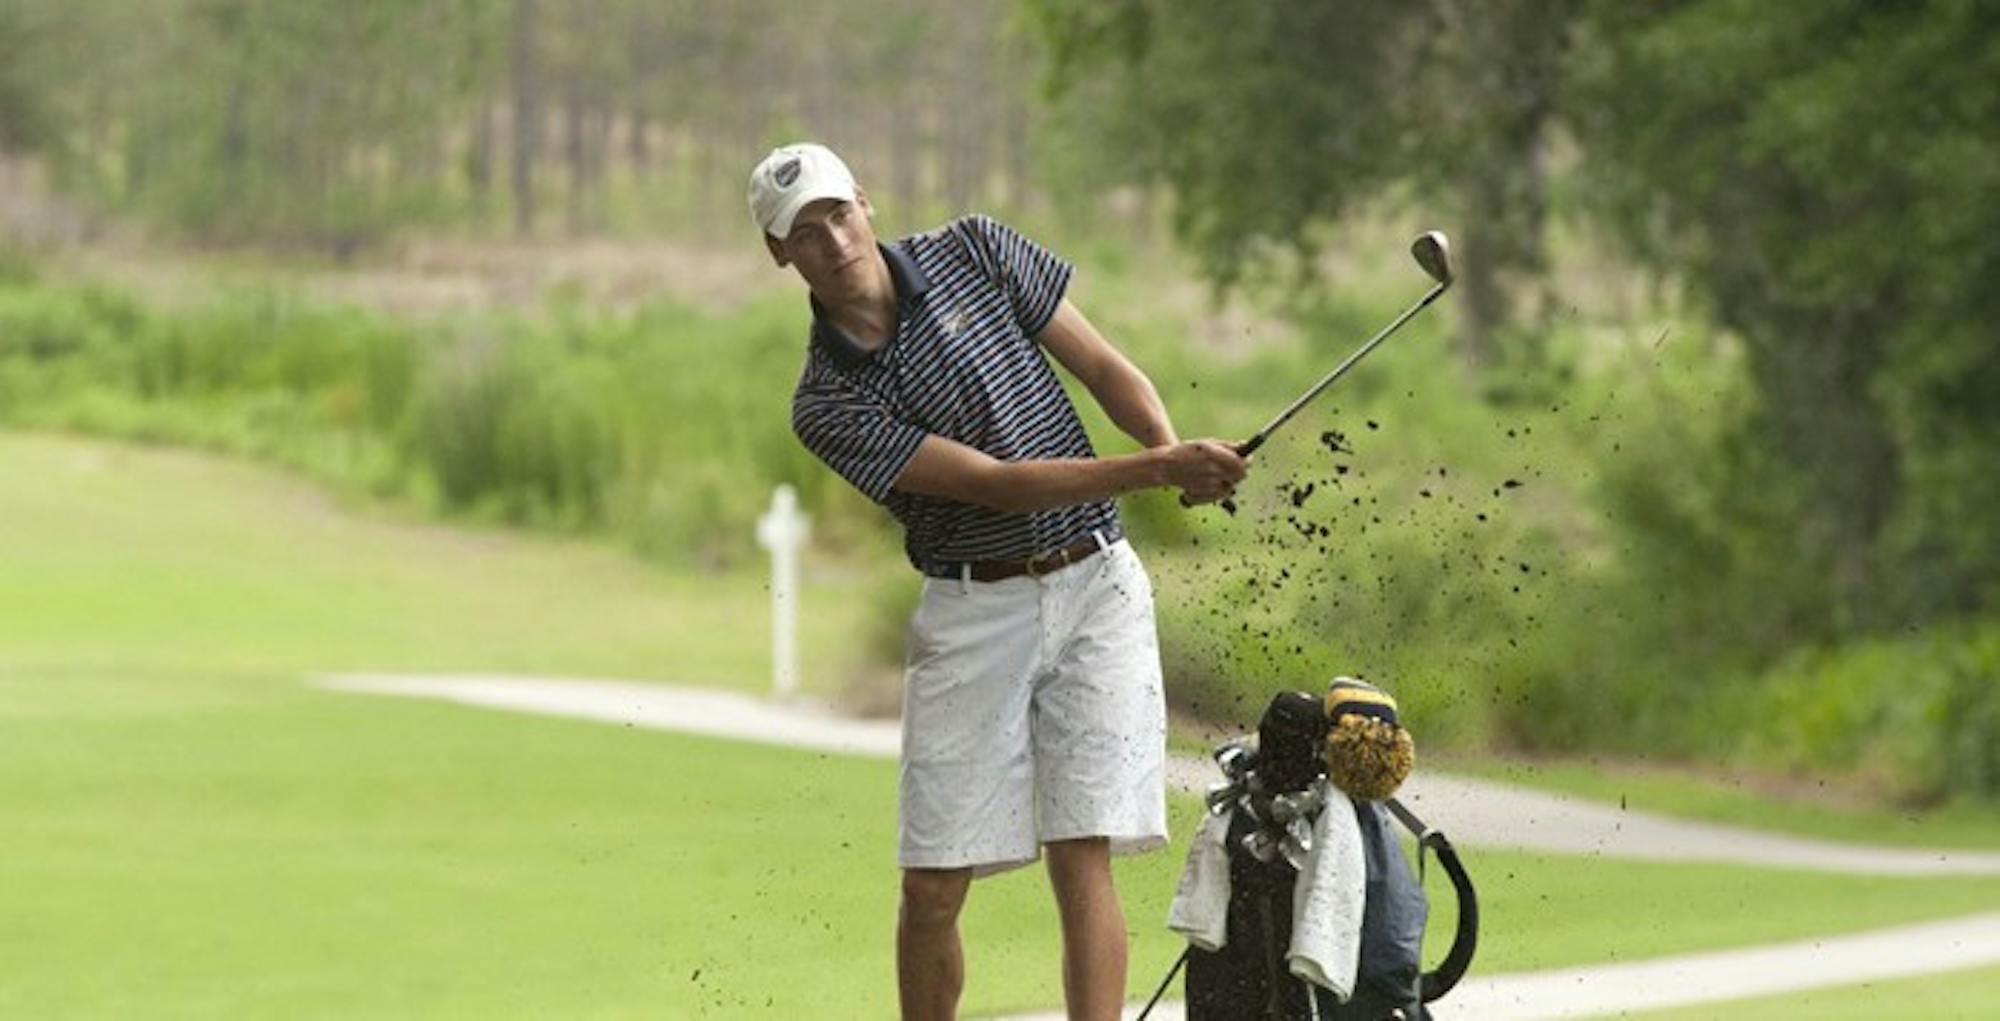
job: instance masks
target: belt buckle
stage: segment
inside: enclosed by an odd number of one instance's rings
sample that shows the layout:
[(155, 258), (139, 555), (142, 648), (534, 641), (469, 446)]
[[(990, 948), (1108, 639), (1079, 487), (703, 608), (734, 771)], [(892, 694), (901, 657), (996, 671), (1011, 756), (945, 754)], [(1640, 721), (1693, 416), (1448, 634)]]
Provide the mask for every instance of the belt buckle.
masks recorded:
[[(1062, 547), (1062, 549), (1054, 549), (1037, 557), (1028, 557), (1028, 578), (1037, 579), (1053, 571), (1061, 571), (1066, 567), (1070, 567), (1070, 547)], [(1039, 571), (1033, 566), (1049, 559), (1056, 559), (1056, 564), (1047, 571)]]

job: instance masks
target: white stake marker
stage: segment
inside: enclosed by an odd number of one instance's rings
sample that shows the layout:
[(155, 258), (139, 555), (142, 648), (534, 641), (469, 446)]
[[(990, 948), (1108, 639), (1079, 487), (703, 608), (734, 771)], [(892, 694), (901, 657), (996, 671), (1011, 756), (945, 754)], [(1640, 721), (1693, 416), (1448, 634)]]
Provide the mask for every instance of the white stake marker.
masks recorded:
[(773, 680), (775, 697), (792, 695), (797, 688), (796, 633), (798, 578), (798, 555), (810, 533), (809, 520), (798, 510), (795, 489), (783, 483), (774, 490), (770, 510), (758, 520), (757, 540), (772, 556), (772, 584)]

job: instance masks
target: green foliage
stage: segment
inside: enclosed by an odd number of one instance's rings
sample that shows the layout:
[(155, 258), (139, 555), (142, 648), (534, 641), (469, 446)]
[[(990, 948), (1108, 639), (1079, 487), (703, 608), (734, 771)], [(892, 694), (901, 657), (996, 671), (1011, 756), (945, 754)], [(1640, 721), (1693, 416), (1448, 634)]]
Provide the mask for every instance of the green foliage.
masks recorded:
[(835, 6), (743, 2), (727, 5), (631, 0), (560, 3), (507, 0), (288, 0), (158, 0), (149, 3), (12, 0), (0, 15), (0, 143), (45, 156), (58, 190), (198, 242), (312, 249), (341, 259), (415, 231), (443, 228), (581, 234), (743, 229), (742, 180), (760, 147), (802, 136), (821, 137), (847, 152), (877, 195), (899, 211), (1027, 201), (1032, 54), (1008, 28), (1009, 0), (964, 0), (936, 13), (895, 0)]
[(80, 355), (109, 352), (118, 346), (120, 330), (134, 325), (137, 308), (104, 290), (89, 288), (67, 292), (53, 301), (33, 287), (0, 289), (0, 357), (45, 364)]
[(1519, 697), (1501, 701), (1495, 727), (1503, 744), (1534, 751), (1574, 754), (1604, 750), (1653, 759), (1729, 762), (1880, 790), (1908, 804), (1995, 797), (1995, 749), (2000, 749), (2000, 662), (1992, 624), (1944, 623), (1906, 636), (1818, 643), (1823, 592), (1808, 537), (1785, 530), (1798, 513), (1796, 495), (1776, 486), (1756, 488), (1728, 484), (1744, 468), (1742, 430), (1757, 411), (1741, 348), (1727, 338), (1696, 333), (1600, 376), (1569, 420), (1594, 478), (1586, 493), (1614, 547), (1584, 558), (1549, 605), (1544, 638), (1508, 667), (1521, 671), (1509, 686)]
[[(1421, 16), (1413, 7), (1360, 4), (1260, 5), (1177, 4), (1129, 0), (1117, 3), (1042, 1), (1031, 4), (1055, 57), (1054, 81), (1060, 88), (1087, 88), (1077, 126), (1092, 138), (1084, 148), (1102, 152), (1096, 172), (1118, 182), (1167, 181), (1175, 189), (1175, 226), (1220, 280), (1233, 281), (1266, 243), (1303, 248), (1313, 242), (1308, 227), (1330, 221), (1402, 174), (1398, 101), (1409, 92), (1393, 88), (1395, 48), (1384, 44)], [(1390, 107), (1363, 117), (1353, 113), (1374, 104)]]
[(1464, 317), (1459, 324), (1460, 353), (1473, 367), (1536, 359), (1549, 304), (1543, 294), (1550, 184), (1545, 153), (1557, 118), (1563, 66), (1580, 3), (1575, 0), (1428, 0), (1418, 3), (1321, 2), (1301, 5), (1188, 4), (1161, 0), (1036, 0), (1028, 5), (1052, 55), (1051, 88), (1059, 98), (1046, 129), (1058, 179), (1095, 201), (1106, 184), (1164, 184), (1172, 193), (1175, 229), (1222, 286), (1276, 265), (1310, 279), (1314, 255), (1360, 210), (1400, 201), (1426, 209), (1427, 226), (1446, 227), (1455, 240)]
[[(1815, 633), (1965, 612), (1989, 604), (2000, 563), (1992, 515), (1973, 511), (2000, 503), (1995, 474), (1972, 467), (1990, 462), (2000, 427), (2000, 351), (1990, 341), (2000, 302), (1988, 284), (2000, 270), (2000, 135), (2000, 18), (1992, 5), (1951, 1), (1889, 5), (1855, 2), (1785, 5), (1709, 0), (1678, 5), (1599, 4), (1590, 21), (1591, 42), (1578, 47), (1571, 104), (1586, 148), (1598, 156), (1587, 189), (1637, 250), (1688, 279), (1721, 322), (1740, 332), (1758, 401), (1728, 442), (1739, 452), (1717, 498), (1775, 506), (1766, 538), (1790, 548), (1801, 584), (1819, 594), (1781, 607), (1808, 619)], [(1767, 491), (1791, 491), (1789, 501), (1766, 501)]]
[[(1179, 232), (1223, 284), (1284, 251), (1312, 252), (1328, 226), (1376, 195), (1452, 195), (1465, 224), (1459, 299), (1473, 325), (1502, 318), (1487, 271), (1540, 269), (1541, 182), (1556, 152), (1540, 130), (1559, 124), (1584, 156), (1560, 183), (1582, 213), (1691, 292), (1697, 316), (1712, 316), (1727, 334), (1686, 323), (1656, 364), (1600, 364), (1603, 351), (1550, 328), (1524, 359), (1490, 359), (1483, 394), (1553, 394), (1593, 422), (1555, 462), (1588, 469), (1575, 494), (1597, 535), (1558, 546), (1576, 559), (1532, 653), (1469, 642), (1498, 684), (1491, 723), (1508, 743), (1539, 749), (1613, 748), (1692, 756), (1716, 745), (1688, 722), (1736, 676), (1756, 676), (1796, 647), (1990, 608), (1999, 572), (2000, 349), (1991, 342), (2000, 254), (2000, 22), (1992, 6), (1961, 2), (1770, 5), (1738, 0), (1661, 4), (1314, 5), (1310, 11), (1154, 3), (1082, 4), (1047, 0), (1033, 5), (1056, 59), (1056, 85), (1088, 109), (1071, 113), (1075, 128), (1113, 139), (1108, 180), (1169, 183)], [(1407, 544), (1371, 536), (1368, 551), (1398, 566), (1370, 601), (1415, 630), (1444, 634), (1433, 596), (1444, 583)], [(1211, 658), (1271, 672), (1322, 661), (1295, 639), (1325, 622), (1280, 611), (1238, 623), (1236, 642)], [(1425, 661), (1411, 632), (1361, 627), (1397, 670)], [(1455, 450), (1480, 448), (1465, 432), (1429, 423)], [(1561, 371), (1514, 382), (1497, 377), (1540, 363)], [(1921, 787), (1927, 769), (1910, 760), (1892, 771)], [(1226, 597), (1240, 605), (1254, 594), (1238, 576)], [(1263, 636), (1287, 636), (1288, 647), (1265, 650)], [(1503, 285), (1530, 297), (1533, 279)]]
[[(1790, 550), (1768, 539), (1777, 514), (1770, 507), (1733, 504), (1719, 499), (1714, 480), (1729, 469), (1725, 439), (1745, 415), (1750, 398), (1736, 349), (1725, 338), (1690, 330), (1666, 347), (1620, 343), (1600, 355), (1601, 364), (1566, 389), (1572, 409), (1549, 424), (1565, 432), (1592, 536), (1574, 552), (1579, 565), (1549, 609), (1547, 640), (1535, 644), (1510, 684), (1516, 696), (1503, 705), (1499, 725), (1505, 744), (1542, 753), (1610, 749), (1668, 757), (1691, 754), (1687, 707), (1706, 698), (1716, 674), (1767, 662), (1799, 640), (1799, 628), (1781, 615), (1794, 596), (1784, 586), (1802, 581)], [(1570, 335), (1557, 342), (1566, 346), (1583, 339)]]
[(25, 249), (8, 244), (4, 239), (0, 239), (0, 286), (20, 286), (34, 283), (39, 277), (39, 267), (36, 257)]
[(51, 25), (31, 9), (10, 4), (0, 8), (0, 54), (7, 59), (0, 59), (0, 153), (28, 149), (46, 142), (53, 131), (52, 116), (47, 97), (36, 81), (38, 74), (48, 70), (39, 58), (47, 52)]
[[(1319, 689), (1335, 674), (1362, 674), (1393, 689), (1432, 746), (1481, 743), (1534, 648), (1562, 637), (1546, 631), (1550, 606), (1587, 558), (1561, 533), (1584, 512), (1578, 492), (1582, 467), (1562, 421), (1571, 410), (1495, 409), (1478, 400), (1466, 375), (1437, 368), (1452, 362), (1440, 319), (1416, 322), (1261, 449), (1234, 518), (1212, 508), (1188, 511), (1168, 493), (1133, 495), (1120, 505), (1153, 574), (1169, 690), (1183, 710), (1231, 726), (1252, 726), (1272, 693), (1283, 688)], [(1294, 302), (1296, 342), (1260, 338), (1240, 353), (1213, 352), (1190, 340), (1185, 316), (1160, 306), (1156, 264), (1087, 274), (1078, 301), (1153, 378), (1183, 435), (1246, 436), (1398, 310), (1399, 290), (1420, 293), (1415, 271), (1399, 264), (1362, 267), (1320, 301)], [(1079, 403), (1101, 453), (1117, 453), (1130, 447), (1086, 400)], [(1324, 442), (1331, 431), (1344, 434), (1338, 453)]]
[(394, 230), (437, 221), (457, 211), (435, 132), (437, 120), (466, 106), (459, 24), (480, 5), (409, 0), (360, 6), (315, 0), (275, 5), (206, 0), (171, 0), (145, 5), (69, 5), (27, 0), (22, 15), (42, 27), (32, 91), (51, 124), (36, 148), (50, 156), (59, 185), (204, 239), (308, 245), (343, 255)]
[[(1557, 367), (1547, 380), (1484, 387), (1487, 394), (1546, 394), (1565, 368), (1545, 329), (1516, 345), (1521, 355), (1480, 357), (1480, 326), (1506, 321), (1509, 296), (1532, 299), (1540, 284), (1545, 177), (1591, 221), (1616, 225), (1620, 241), (1678, 282), (1743, 345), (1727, 427), (1685, 451), (1703, 462), (1662, 504), (1647, 498), (1659, 478), (1625, 473), (1630, 491), (1604, 490), (1661, 589), (1699, 576), (1742, 616), (1692, 608), (1685, 624), (1720, 619), (1749, 646), (1714, 641), (1755, 662), (1790, 643), (1976, 611), (1991, 604), (2000, 554), (2000, 475), (1988, 470), (2000, 431), (2000, 348), (1991, 343), (2000, 230), (2000, 21), (1993, 6), (1953, 0), (1884, 6), (1860, 1), (1776, 6), (1733, 0), (1664, 4), (1323, 4), (1300, 10), (1126, 0), (1112, 5), (1041, 0), (1031, 6), (1055, 58), (1055, 85), (1079, 106), (1053, 127), (1110, 140), (1099, 180), (1170, 184), (1180, 232), (1222, 283), (1285, 251), (1311, 251), (1362, 202), (1381, 197), (1446, 196), (1460, 219), (1467, 349), (1475, 364)], [(1662, 552), (1695, 540), (1702, 571), (1675, 570)]]
[(1917, 636), (1859, 642), (1840, 647), (1799, 652), (1720, 706), (1713, 716), (1736, 738), (1735, 754), (1745, 762), (1809, 773), (1869, 776), (1908, 803), (1932, 804), (1957, 796), (1996, 798), (2000, 789), (2000, 682), (2000, 625), (1989, 623), (1941, 626)]
[(145, 310), (116, 293), (93, 287), (0, 288), (0, 416), (9, 421), (204, 446), (271, 460), (377, 495), (433, 496), (446, 512), (552, 528), (611, 531), (650, 554), (717, 564), (750, 554), (750, 526), (775, 482), (790, 481), (823, 519), (820, 535), (837, 545), (863, 540), (878, 513), (822, 476), (790, 434), (787, 388), (800, 360), (802, 328), (793, 303), (768, 303), (727, 321), (664, 302), (627, 314), (596, 314), (571, 301), (544, 317), (495, 316), (427, 326), (401, 325), (353, 308), (315, 305), (276, 290), (245, 292), (174, 314)]

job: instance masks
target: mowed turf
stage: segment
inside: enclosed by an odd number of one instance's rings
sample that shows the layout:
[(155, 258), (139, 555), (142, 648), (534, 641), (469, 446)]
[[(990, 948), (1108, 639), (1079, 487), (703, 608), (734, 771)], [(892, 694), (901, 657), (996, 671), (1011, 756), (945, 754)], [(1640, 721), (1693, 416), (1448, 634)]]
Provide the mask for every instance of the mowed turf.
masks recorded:
[[(308, 689), (302, 675), (320, 667), (510, 670), (682, 678), (672, 652), (691, 647), (719, 673), (761, 675), (761, 640), (711, 633), (762, 625), (715, 610), (737, 583), (760, 605), (755, 583), (672, 579), (590, 546), (400, 524), (343, 512), (279, 476), (183, 454), (0, 435), (0, 1017), (884, 1017), (893, 1014), (893, 764), (602, 725)], [(1873, 880), (1721, 867), (1687, 867), (1471, 851), (1487, 914), (1480, 970), (1560, 966), (1843, 931), (2000, 906), (2000, 880)], [(979, 883), (967, 911), (968, 1015), (1051, 1005), (1060, 1000), (1055, 916), (1039, 869)], [(1197, 807), (1177, 802), (1174, 849), (1119, 866), (1134, 943), (1131, 990), (1143, 996), (1180, 949), (1160, 924)]]
[(1755, 1019), (1759, 1021), (1872, 1021), (1914, 1019), (1930, 1021), (1991, 1021), (2000, 1002), (2000, 968), (1987, 968), (1941, 978), (1930, 976), (1854, 986), (1835, 987), (1789, 996), (1761, 998), (1668, 1011), (1622, 1014), (1623, 1021), (1712, 1021), (1717, 1017)]
[[(266, 469), (191, 452), (0, 432), (0, 665), (131, 666), (149, 670), (481, 670), (663, 679), (686, 683), (759, 688), (769, 685), (769, 601), (763, 564), (725, 573), (676, 573), (642, 563), (602, 544), (418, 523), (344, 507), (320, 490)], [(853, 638), (867, 618), (858, 577), (813, 574), (803, 598), (800, 641), (805, 685), (830, 690), (866, 655)]]
[[(258, 675), (194, 678), (97, 677), (102, 703), (0, 720), (0, 825), (11, 837), (0, 867), (0, 1016), (601, 1017), (883, 1017), (892, 1010), (892, 765), (632, 729), (313, 691)], [(2000, 904), (2000, 881), (1855, 882), (1837, 877), (1714, 867), (1687, 867), (1469, 852), (1486, 897), (1485, 969), (1558, 966), (1855, 929)], [(978, 884), (965, 921), (970, 970), (968, 1013), (1050, 1005), (1059, 997), (1054, 914), (1037, 869)], [(1195, 808), (1177, 804), (1176, 848), (1120, 866), (1135, 943), (1132, 991), (1138, 996), (1179, 951), (1160, 924)], [(165, 683), (186, 689), (186, 701), (117, 699), (120, 686)]]

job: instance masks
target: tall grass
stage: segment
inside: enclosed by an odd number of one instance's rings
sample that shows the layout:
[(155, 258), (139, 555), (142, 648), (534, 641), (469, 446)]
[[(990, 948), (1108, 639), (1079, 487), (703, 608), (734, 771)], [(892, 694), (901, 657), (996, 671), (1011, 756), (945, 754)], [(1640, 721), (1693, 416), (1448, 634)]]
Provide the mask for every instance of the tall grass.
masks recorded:
[(183, 313), (152, 310), (119, 293), (92, 286), (0, 286), (0, 417), (11, 423), (205, 447), (276, 462), (370, 495), (419, 500), (448, 515), (574, 531), (610, 531), (651, 555), (722, 564), (754, 552), (749, 527), (777, 481), (800, 486), (832, 541), (856, 541), (871, 533), (873, 513), (857, 499), (844, 499), (789, 436), (788, 385), (803, 355), (797, 309), (771, 301), (725, 319), (663, 301), (629, 312), (602, 312), (572, 301), (535, 316), (487, 314), (436, 324), (403, 323), (358, 308), (312, 304), (277, 290), (236, 293)]

